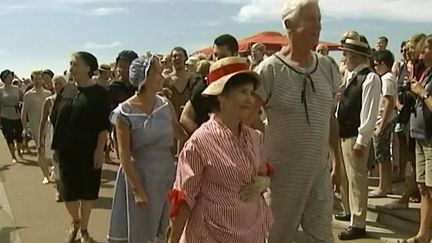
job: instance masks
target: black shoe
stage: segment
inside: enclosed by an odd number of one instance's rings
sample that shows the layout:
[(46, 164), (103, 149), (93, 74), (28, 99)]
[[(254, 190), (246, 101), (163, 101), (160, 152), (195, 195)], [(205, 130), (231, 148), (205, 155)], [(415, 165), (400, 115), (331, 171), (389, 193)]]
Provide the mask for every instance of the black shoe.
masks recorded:
[(351, 219), (351, 215), (347, 215), (344, 213), (339, 213), (334, 216), (336, 220), (341, 221), (345, 221), (349, 222)]
[(358, 228), (350, 226), (344, 231), (340, 233), (339, 232), (338, 238), (341, 240), (353, 240), (357, 239), (362, 238), (366, 235), (366, 232), (364, 228)]

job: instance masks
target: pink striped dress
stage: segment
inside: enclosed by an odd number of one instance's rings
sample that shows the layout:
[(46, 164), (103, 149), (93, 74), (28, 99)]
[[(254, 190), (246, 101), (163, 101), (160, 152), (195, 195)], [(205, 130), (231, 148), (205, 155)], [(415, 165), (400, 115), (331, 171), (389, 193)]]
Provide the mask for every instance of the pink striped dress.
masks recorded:
[(261, 173), (262, 163), (262, 134), (248, 127), (242, 127), (240, 136), (236, 137), (231, 132), (216, 116), (212, 115), (209, 121), (203, 124), (192, 136), (183, 149), (179, 158), (177, 173), (174, 189), (183, 193), (186, 202), (191, 210), (191, 214), (180, 241), (182, 243), (217, 243), (221, 242), (228, 243), (263, 243), (267, 237), (272, 221), (271, 213), (265, 202), (263, 196), (259, 196), (254, 202), (245, 203), (240, 200), (239, 192), (243, 186), (251, 182), (252, 178)]

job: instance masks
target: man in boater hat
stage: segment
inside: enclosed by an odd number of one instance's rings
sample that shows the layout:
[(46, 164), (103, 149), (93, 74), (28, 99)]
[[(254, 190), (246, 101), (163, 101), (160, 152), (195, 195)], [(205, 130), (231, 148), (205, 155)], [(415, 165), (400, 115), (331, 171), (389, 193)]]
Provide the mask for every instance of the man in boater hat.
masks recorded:
[(341, 192), (344, 204), (344, 208), (346, 220), (350, 220), (350, 226), (338, 235), (339, 240), (351, 240), (364, 237), (365, 233), (368, 191), (368, 170), (367, 165), (370, 146), (377, 118), (380, 99), (381, 87), (381, 82), (379, 77), (370, 66), (368, 60), (371, 55), (371, 50), (366, 41), (360, 39), (346, 39), (341, 48), (346, 59), (346, 63), (348, 72), (344, 80), (337, 112), (337, 116), (339, 123), (342, 150), (344, 165), (342, 167)]

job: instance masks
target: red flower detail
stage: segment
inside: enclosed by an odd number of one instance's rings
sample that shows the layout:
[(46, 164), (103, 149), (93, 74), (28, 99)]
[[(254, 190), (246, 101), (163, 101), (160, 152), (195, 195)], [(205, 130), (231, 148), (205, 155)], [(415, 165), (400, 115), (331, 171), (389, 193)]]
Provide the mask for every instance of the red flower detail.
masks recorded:
[(185, 194), (178, 190), (174, 189), (168, 193), (167, 197), (171, 204), (169, 215), (170, 218), (173, 218), (177, 216), (179, 211), (179, 206), (182, 204), (186, 203)]
[(273, 167), (270, 163), (266, 163), (265, 166), (265, 172), (266, 176), (270, 177), (274, 172), (274, 168)]

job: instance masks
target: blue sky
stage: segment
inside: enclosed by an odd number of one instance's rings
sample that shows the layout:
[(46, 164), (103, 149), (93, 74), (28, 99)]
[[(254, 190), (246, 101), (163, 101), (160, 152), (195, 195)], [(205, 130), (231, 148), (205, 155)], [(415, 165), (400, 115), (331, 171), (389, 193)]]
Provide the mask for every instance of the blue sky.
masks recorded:
[[(20, 77), (27, 77), (33, 68), (49, 68), (58, 73), (68, 68), (70, 53), (81, 50), (86, 50), (96, 55), (101, 63), (112, 62), (122, 49), (132, 49), (139, 53), (149, 51), (166, 54), (173, 46), (183, 46), (190, 52), (203, 47), (211, 45), (214, 38), (223, 33), (230, 33), (240, 39), (256, 32), (268, 30), (283, 31), (280, 21), (280, 11), (285, 0), (0, 0), (0, 25), (1, 29), (0, 46), (0, 69), (13, 69)], [(398, 47), (401, 41), (418, 32), (432, 32), (431, 0), (320, 0), (323, 18), (321, 40), (337, 42), (343, 31), (354, 29), (366, 35), (373, 46), (378, 36), (384, 35), (390, 38), (390, 48), (398, 55)]]

